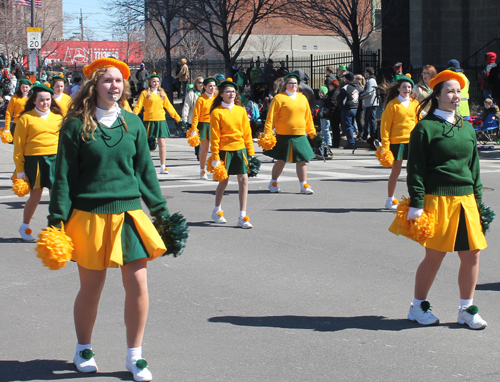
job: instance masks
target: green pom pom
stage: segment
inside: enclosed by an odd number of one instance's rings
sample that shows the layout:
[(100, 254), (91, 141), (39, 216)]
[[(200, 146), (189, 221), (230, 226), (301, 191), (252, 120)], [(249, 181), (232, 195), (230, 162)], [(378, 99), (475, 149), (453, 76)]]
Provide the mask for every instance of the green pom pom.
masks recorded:
[(176, 128), (179, 132), (184, 133), (188, 128), (188, 127), (187, 123), (181, 120), (182, 121), (177, 122), (176, 124)]
[(86, 360), (89, 360), (93, 358), (95, 354), (91, 349), (86, 349), (80, 352), (81, 359), (82, 358)]
[(309, 142), (313, 150), (314, 149), (318, 149), (323, 146), (324, 142), (324, 138), (322, 134), (318, 134), (312, 139), (309, 138)]
[(153, 222), (167, 248), (165, 255), (171, 254), (176, 257), (183, 253), (188, 236), (188, 227), (185, 219), (183, 215), (179, 213), (175, 213), (166, 217), (159, 215), (154, 218)]
[(485, 203), (481, 203), (479, 207), (480, 219), (482, 228), (484, 235), (489, 229), (489, 227), (491, 223), (494, 219), (496, 215), (492, 209), (484, 204)]
[(474, 305), (469, 306), (467, 309), (464, 310), (468, 313), (472, 315), (474, 315), (478, 313), (478, 307)]
[(431, 307), (430, 303), (427, 301), (423, 301), (420, 305), (422, 310), (425, 312), (429, 311), (427, 310), (432, 310)]
[(136, 361), (136, 366), (139, 370), (143, 370), (143, 369), (147, 368), (148, 365), (146, 360), (144, 359), (140, 359)]
[(249, 161), (249, 171), (248, 176), (251, 177), (256, 177), (257, 175), (260, 171), (261, 161), (256, 157), (251, 157)]

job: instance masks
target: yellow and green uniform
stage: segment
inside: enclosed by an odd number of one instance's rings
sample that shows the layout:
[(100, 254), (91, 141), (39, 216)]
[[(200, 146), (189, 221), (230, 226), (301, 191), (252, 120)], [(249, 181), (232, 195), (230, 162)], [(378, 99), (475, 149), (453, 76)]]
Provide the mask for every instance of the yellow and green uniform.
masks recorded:
[(211, 120), (210, 111), (211, 107), (215, 98), (215, 94), (210, 98), (205, 91), (201, 96), (199, 96), (195, 104), (192, 120), (192, 127), (193, 131), (199, 131), (200, 139), (203, 140), (211, 140), (210, 133), (210, 118)]
[(67, 112), (69, 108), (70, 102), (71, 104), (72, 99), (71, 97), (64, 93), (62, 93), (62, 96), (60, 100), (59, 101), (55, 99), (55, 96), (53, 96), (57, 104), (60, 108), (63, 115), (63, 116), (66, 115)]
[(144, 107), (144, 112), (143, 123), (147, 130), (149, 137), (159, 138), (170, 137), (170, 131), (166, 122), (165, 109), (166, 109), (170, 116), (175, 119), (176, 122), (180, 122), (181, 118), (176, 111), (170, 102), (167, 96), (163, 99), (152, 91), (149, 99), (147, 96), (149, 91), (145, 90), (141, 92), (141, 93), (133, 110), (134, 114), (138, 115)]
[(10, 128), (11, 121), (15, 125), (17, 122), (20, 115), (24, 110), (28, 97), (20, 97), (17, 95), (13, 95), (7, 107), (5, 115), (5, 128)]
[(397, 97), (387, 103), (387, 105), (382, 115), (380, 131), (381, 135), (383, 150), (389, 150), (391, 144), (404, 144), (409, 142), (411, 133), (418, 121), (417, 115), (418, 101), (411, 99), (409, 106), (405, 107)]
[(141, 199), (150, 210), (151, 215), (168, 216), (167, 202), (163, 199), (149, 151), (146, 133), (139, 118), (133, 114), (122, 109), (121, 113), (128, 128), (128, 132), (119, 117), (108, 129), (100, 123), (93, 134), (94, 139), (90, 138), (85, 140), (81, 139), (82, 123), (79, 119), (74, 118), (66, 122), (60, 131), (55, 180), (49, 207), (48, 225), (58, 225), (64, 223), (68, 234), (73, 240), (75, 247), (72, 258), (85, 268), (99, 270), (125, 264), (140, 258), (154, 259), (164, 253), (166, 249), (157, 231), (142, 210)]
[[(463, 126), (455, 126), (431, 113), (418, 123), (412, 132), (409, 144), (409, 155), (407, 165), (407, 179), (408, 191), (411, 199), (410, 206), (416, 208), (423, 208), (426, 212), (435, 213), (436, 219), (436, 233), (432, 238), (419, 242), (423, 246), (440, 251), (449, 252), (453, 251), (483, 249), (487, 246), (481, 226), (478, 208), (482, 200), (482, 187), (476, 137), (473, 127), (469, 122), (463, 120)], [(391, 232), (407, 236), (407, 231), (397, 225), (396, 220), (390, 227)]]
[(223, 106), (219, 106), (213, 110), (210, 116), (211, 140), (210, 138), (212, 156), (213, 160), (223, 160), (229, 176), (230, 175), (245, 174), (249, 172), (249, 168), (248, 157), (255, 154), (253, 145), (251, 129), (246, 109), (241, 106), (233, 105), (231, 110)]
[(16, 125), (13, 137), (15, 172), (20, 173), (24, 172), (28, 180), (31, 189), (44, 188), (52, 188), (54, 177), (56, 156), (58, 145), (58, 134), (62, 121), (62, 115), (49, 112), (47, 119), (43, 119), (34, 109), (21, 115)]
[(264, 154), (278, 160), (282, 160), (295, 163), (315, 158), (315, 155), (307, 138), (307, 134), (311, 137), (316, 135), (316, 129), (315, 129), (309, 104), (307, 99), (302, 93), (297, 93), (295, 100), (285, 92), (276, 95), (272, 101), (266, 119), (264, 131), (265, 135), (272, 135), (273, 128), (275, 129), (277, 142), (274, 148), (270, 150), (265, 150)]

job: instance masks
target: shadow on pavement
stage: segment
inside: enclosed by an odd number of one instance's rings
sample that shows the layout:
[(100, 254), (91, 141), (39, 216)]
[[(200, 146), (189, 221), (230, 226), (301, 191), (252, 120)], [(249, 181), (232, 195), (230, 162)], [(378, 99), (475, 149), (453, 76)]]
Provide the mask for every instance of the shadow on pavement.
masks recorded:
[(296, 209), (277, 209), (274, 211), (285, 212), (312, 212), (335, 213), (339, 213), (360, 212), (389, 212), (394, 213), (394, 211), (386, 210), (383, 208), (298, 208)]
[(333, 178), (329, 179), (320, 179), (320, 181), (325, 182), (342, 182), (363, 183), (382, 182), (387, 182), (387, 178), (367, 178), (347, 179), (338, 179)]
[(368, 316), (340, 317), (288, 316), (275, 316), (253, 317), (231, 316), (221, 316), (208, 319), (209, 322), (222, 323), (227, 323), (240, 326), (269, 327), (288, 329), (304, 329), (327, 332), (333, 332), (348, 329), (378, 330), (395, 331), (418, 328), (423, 327), (406, 319), (388, 319), (383, 316)]
[(500, 291), (500, 282), (495, 282), (497, 283), (493, 283), (477, 284), (476, 286), (476, 290), (483, 290), (496, 291)]
[[(213, 190), (184, 190), (181, 192), (185, 193), (200, 194), (204, 194), (215, 195), (215, 191), (216, 187), (215, 186)], [(264, 189), (260, 190), (248, 190), (248, 194), (270, 194), (270, 192), (266, 187), (265, 191)], [(224, 195), (233, 194), (237, 194), (240, 192), (237, 190), (227, 190), (227, 188), (224, 192)], [(280, 194), (292, 194), (294, 193), (280, 192)]]
[(35, 381), (71, 379), (114, 377), (123, 381), (133, 381), (132, 374), (126, 371), (103, 373), (102, 372), (85, 374), (77, 372), (74, 364), (61, 360), (50, 360), (38, 359), (23, 362), (14, 360), (0, 360), (0, 370), (2, 370), (2, 375), (1, 380), (6, 382), (21, 381)]
[[(9, 209), (23, 209), (27, 199), (22, 201), (16, 202), (0, 202), (0, 204), (4, 205), (9, 207)], [(43, 205), (44, 204), (48, 205), (49, 203), (49, 201), (45, 200), (41, 200), (39, 204)]]
[(24, 241), (23, 239), (19, 238), (6, 238), (0, 237), (0, 244), (11, 243), (34, 243), (36, 242)]

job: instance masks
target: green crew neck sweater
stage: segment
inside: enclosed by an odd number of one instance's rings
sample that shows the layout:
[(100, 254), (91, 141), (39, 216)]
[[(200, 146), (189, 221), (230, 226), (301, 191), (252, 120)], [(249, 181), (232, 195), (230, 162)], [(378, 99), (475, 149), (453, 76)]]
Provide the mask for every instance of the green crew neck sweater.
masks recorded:
[(447, 196), (460, 196), (474, 194), (478, 205), (482, 201), (482, 186), (480, 178), (480, 170), (476, 136), (472, 125), (467, 121), (463, 121), (463, 127), (454, 126), (431, 113), (416, 125), (410, 136), (408, 161), (407, 166), (407, 185), (411, 200), (410, 207), (424, 208), (424, 194)]
[(128, 133), (120, 119), (116, 120), (111, 127), (107, 128), (99, 124), (94, 133), (94, 139), (83, 141), (81, 137), (82, 122), (74, 117), (63, 125), (60, 132), (56, 166), (56, 174), (49, 205), (49, 225), (55, 225), (68, 220), (72, 209), (96, 213), (118, 213), (142, 208), (139, 197), (142, 198), (152, 215), (160, 214), (168, 216), (168, 209), (162, 195), (148, 148), (146, 132), (141, 121), (136, 115), (122, 109), (121, 113), (128, 127)]

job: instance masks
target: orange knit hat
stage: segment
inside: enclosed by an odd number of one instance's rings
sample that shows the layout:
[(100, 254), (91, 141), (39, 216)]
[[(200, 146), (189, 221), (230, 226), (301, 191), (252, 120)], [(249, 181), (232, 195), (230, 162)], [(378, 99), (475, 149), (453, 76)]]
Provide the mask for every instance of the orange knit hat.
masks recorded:
[(456, 72), (452, 70), (447, 69), (441, 72), (435, 77), (429, 81), (429, 86), (432, 90), (438, 84), (445, 81), (451, 80), (455, 80), (459, 82), (460, 86), (463, 90), (466, 84), (466, 79), (464, 75), (462, 73)]
[(87, 79), (90, 79), (93, 73), (100, 69), (110, 67), (114, 67), (120, 70), (122, 74), (124, 79), (128, 79), (130, 76), (130, 70), (127, 64), (122, 61), (110, 57), (106, 58), (101, 58), (97, 59), (88, 65), (83, 67), (83, 72)]

